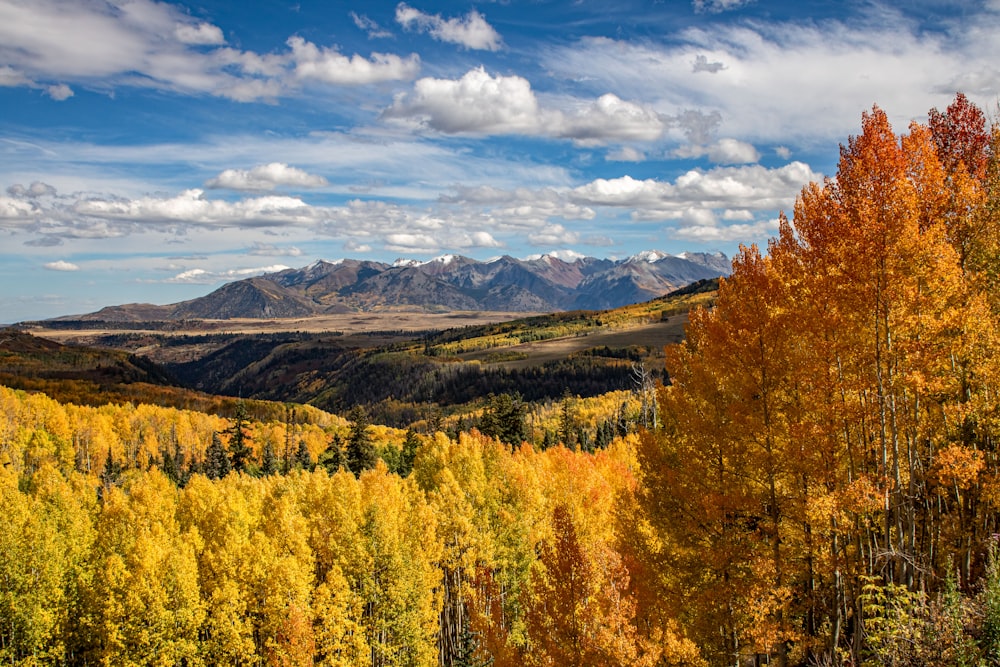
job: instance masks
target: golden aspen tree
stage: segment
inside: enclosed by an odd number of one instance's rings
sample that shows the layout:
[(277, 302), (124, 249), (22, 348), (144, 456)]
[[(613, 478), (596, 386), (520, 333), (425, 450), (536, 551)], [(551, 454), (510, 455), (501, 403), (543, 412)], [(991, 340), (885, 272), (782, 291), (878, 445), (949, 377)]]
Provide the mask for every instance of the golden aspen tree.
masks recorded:
[(183, 661), (196, 661), (198, 654), (198, 633), (205, 615), (199, 591), (195, 536), (180, 528), (176, 515), (177, 489), (161, 472), (152, 471), (131, 476), (123, 488), (112, 488), (105, 496), (97, 521), (93, 557), (93, 580), (87, 593), (90, 625), (98, 641), (97, 654), (102, 663), (110, 665), (173, 665)]
[(435, 519), (416, 483), (389, 474), (381, 461), (360, 476), (362, 508), (361, 533), (366, 550), (366, 569), (356, 583), (364, 602), (363, 623), (373, 666), (403, 666), (414, 667), (437, 664), (436, 635), (440, 602), (437, 592), (441, 579), (440, 571), (433, 565), (440, 557), (440, 544), (437, 539)]

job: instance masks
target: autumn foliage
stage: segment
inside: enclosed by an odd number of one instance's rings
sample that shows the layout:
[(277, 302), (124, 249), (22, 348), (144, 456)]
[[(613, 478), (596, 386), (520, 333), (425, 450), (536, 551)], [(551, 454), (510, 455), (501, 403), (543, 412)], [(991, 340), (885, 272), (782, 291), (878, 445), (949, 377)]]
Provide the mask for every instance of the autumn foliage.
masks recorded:
[[(261, 418), (239, 406), (232, 417), (132, 403), (86, 407), (0, 386), (0, 663), (27, 665), (583, 666), (588, 665), (975, 665), (1000, 661), (1000, 463), (997, 449), (1000, 385), (1000, 133), (960, 94), (952, 105), (898, 136), (879, 107), (862, 116), (862, 132), (842, 147), (836, 178), (806, 186), (766, 251), (743, 247), (711, 308), (692, 312), (686, 342), (666, 350), (670, 384), (636, 395), (528, 406), (511, 396), (493, 397), (480, 421), (493, 437), (460, 428), (405, 433), (304, 407)], [(623, 412), (640, 403), (646, 428), (637, 435), (618, 428)], [(601, 446), (585, 446), (595, 427)]]

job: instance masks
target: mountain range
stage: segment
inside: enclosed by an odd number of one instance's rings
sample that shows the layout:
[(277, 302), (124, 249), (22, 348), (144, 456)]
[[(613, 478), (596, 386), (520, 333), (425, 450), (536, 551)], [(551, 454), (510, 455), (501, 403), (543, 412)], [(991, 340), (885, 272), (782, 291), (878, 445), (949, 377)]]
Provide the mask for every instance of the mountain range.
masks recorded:
[(730, 261), (723, 253), (684, 253), (676, 256), (656, 251), (647, 251), (620, 261), (587, 257), (566, 261), (550, 254), (522, 260), (507, 255), (484, 262), (457, 255), (445, 255), (425, 262), (399, 260), (392, 264), (374, 261), (346, 259), (331, 262), (320, 260), (304, 268), (286, 270), (228, 283), (203, 297), (168, 305), (134, 304), (107, 307), (93, 313), (56, 319), (128, 322), (198, 319), (284, 318), (374, 310), (393, 307), (405, 307), (444, 310), (542, 312), (607, 309), (647, 301), (696, 281), (730, 274)]

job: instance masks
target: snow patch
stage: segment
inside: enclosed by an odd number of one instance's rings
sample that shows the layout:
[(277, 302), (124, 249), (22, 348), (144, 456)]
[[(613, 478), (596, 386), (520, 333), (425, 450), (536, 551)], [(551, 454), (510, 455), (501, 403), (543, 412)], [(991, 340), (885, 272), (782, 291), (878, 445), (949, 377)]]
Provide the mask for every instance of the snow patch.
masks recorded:
[(631, 256), (628, 261), (633, 262), (640, 262), (655, 263), (669, 257), (669, 255), (660, 251), (654, 250), (646, 250)]
[(425, 262), (420, 263), (424, 265), (436, 263), (441, 264), (445, 266), (450, 265), (458, 259), (457, 255), (450, 254), (446, 254), (434, 258)]

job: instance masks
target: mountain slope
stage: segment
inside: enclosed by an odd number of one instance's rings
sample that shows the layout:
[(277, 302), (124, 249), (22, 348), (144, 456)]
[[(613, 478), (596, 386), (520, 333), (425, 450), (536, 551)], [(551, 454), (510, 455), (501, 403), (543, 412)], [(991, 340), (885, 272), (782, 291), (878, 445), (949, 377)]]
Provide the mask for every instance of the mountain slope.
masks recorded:
[(359, 260), (319, 261), (300, 269), (291, 269), (229, 283), (202, 297), (171, 305), (130, 304), (105, 308), (95, 313), (63, 319), (116, 322), (159, 321), (194, 319), (285, 318), (401, 307), (440, 310), (546, 312), (615, 308), (656, 298), (698, 280), (710, 279), (729, 274), (729, 261), (723, 254), (689, 253), (677, 257), (653, 250), (622, 260), (583, 258), (570, 262), (548, 255), (525, 260), (504, 256), (484, 262), (449, 254), (426, 262), (399, 261), (394, 264)]

